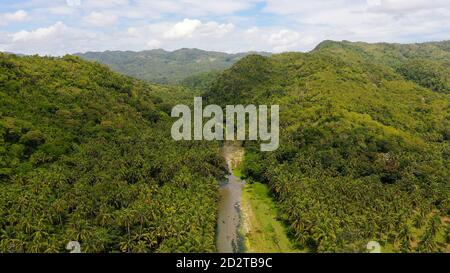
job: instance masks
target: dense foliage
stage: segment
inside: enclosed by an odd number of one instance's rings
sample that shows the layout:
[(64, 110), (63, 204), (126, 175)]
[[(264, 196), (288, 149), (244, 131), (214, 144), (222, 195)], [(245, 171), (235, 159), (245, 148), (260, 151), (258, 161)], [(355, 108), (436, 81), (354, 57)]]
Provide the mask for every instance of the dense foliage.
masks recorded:
[(112, 72), (104, 66), (83, 61), (77, 57), (68, 56), (60, 58), (20, 57), (0, 53), (0, 252), (65, 252), (66, 243), (75, 240), (81, 242), (82, 252), (202, 252), (215, 250), (215, 231), (217, 192), (216, 177), (222, 173), (217, 143), (175, 143), (170, 136), (171, 120), (168, 115), (173, 104), (193, 96), (181, 88), (169, 88), (146, 84)]
[[(170, 52), (159, 49), (155, 50), (136, 52), (127, 51), (125, 52), (117, 51), (95, 52), (90, 52), (77, 55), (87, 60), (100, 62), (109, 66), (116, 71), (140, 79), (158, 83), (171, 84), (179, 83), (186, 78), (198, 74), (206, 73), (215, 70), (223, 70), (228, 68), (240, 59), (249, 54), (249, 53), (230, 54), (218, 52), (205, 51), (196, 49), (182, 49)], [(260, 53), (266, 55), (268, 53)]]
[(370, 44), (326, 41), (309, 53), (288, 53), (265, 57), (254, 55), (246, 57), (222, 74), (205, 95), (212, 102), (220, 104), (280, 104), (280, 148), (274, 153), (260, 153), (258, 143), (249, 142), (245, 144), (247, 150), (244, 172), (248, 179), (268, 183), (283, 212), (283, 219), (289, 224), (291, 235), (298, 244), (319, 252), (364, 251), (368, 242), (372, 240), (379, 241), (385, 250), (408, 252), (412, 251), (425, 252), (449, 251), (450, 191), (450, 96), (448, 92), (450, 52), (448, 42), (417, 45)]
[(209, 90), (210, 88), (217, 78), (217, 77), (221, 75), (223, 71), (218, 70), (214, 70), (214, 71), (207, 72), (194, 75), (188, 77), (182, 81), (181, 81), (180, 85), (190, 89), (191, 90), (195, 90), (198, 92), (203, 93)]
[[(450, 106), (449, 82), (450, 42), (409, 45), (338, 42), (325, 41), (310, 53), (288, 53), (271, 56), (249, 55), (219, 76), (219, 72), (245, 56), (231, 55), (184, 49), (170, 53), (160, 50), (137, 53), (129, 52), (87, 53), (82, 57), (111, 65), (113, 69), (139, 78), (182, 85), (197, 90), (204, 90), (209, 102), (220, 104), (280, 104), (280, 149), (272, 153), (260, 153), (258, 143), (246, 142), (246, 157), (242, 172), (248, 179), (267, 183), (282, 211), (281, 217), (289, 226), (290, 235), (298, 245), (317, 252), (364, 251), (368, 241), (377, 240), (389, 251), (420, 252), (450, 251)], [(172, 106), (181, 102), (189, 104), (195, 94), (182, 87), (163, 87), (118, 75), (102, 65), (83, 61), (79, 57), (68, 56), (61, 58), (22, 57), (0, 54), (0, 252), (61, 252), (69, 241), (78, 240), (85, 252), (193, 252), (214, 251), (217, 204), (217, 177), (223, 173), (217, 143), (189, 142), (173, 142), (169, 134), (172, 120), (169, 116)]]
[(449, 57), (450, 51), (450, 41), (425, 43), (421, 44), (412, 44), (408, 45), (380, 43), (380, 44), (355, 43), (345, 42), (337, 43), (330, 41), (325, 41), (318, 46), (317, 50), (325, 49), (337, 53), (345, 51), (352, 51), (357, 54), (364, 60), (380, 63), (394, 69), (408, 80), (410, 80), (424, 87), (440, 92), (450, 93), (450, 61)]

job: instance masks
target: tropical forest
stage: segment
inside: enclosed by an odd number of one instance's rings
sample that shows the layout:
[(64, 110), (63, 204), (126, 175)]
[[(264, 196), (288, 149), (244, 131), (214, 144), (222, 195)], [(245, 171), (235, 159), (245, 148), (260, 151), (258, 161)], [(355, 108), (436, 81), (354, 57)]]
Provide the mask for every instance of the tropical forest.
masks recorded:
[[(193, 253), (216, 252), (368, 252), (367, 242), (377, 241), (384, 252), (405, 253), (450, 252), (450, 41), (411, 44), (340, 42), (326, 40), (308, 52), (230, 54), (186, 49), (177, 51), (125, 52), (114, 51), (61, 56), (57, 57), (0, 53), (0, 253), (44, 253), (67, 252), (67, 244), (72, 241), (80, 242), (82, 253)], [(195, 97), (203, 97), (204, 104), (229, 105), (280, 105), (280, 146), (273, 152), (260, 151), (261, 141), (175, 141), (171, 136), (171, 127), (176, 120), (171, 114), (173, 107), (180, 104), (192, 105)]]

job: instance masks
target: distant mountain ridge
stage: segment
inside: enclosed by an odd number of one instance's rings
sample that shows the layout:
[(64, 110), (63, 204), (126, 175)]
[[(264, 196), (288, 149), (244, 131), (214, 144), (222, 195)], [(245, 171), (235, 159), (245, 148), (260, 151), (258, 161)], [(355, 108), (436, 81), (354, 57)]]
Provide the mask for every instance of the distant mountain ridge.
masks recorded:
[(140, 79), (153, 82), (167, 84), (175, 84), (179, 83), (185, 79), (194, 75), (212, 71), (221, 71), (230, 67), (239, 60), (248, 55), (253, 54), (268, 56), (272, 54), (265, 52), (251, 52), (231, 54), (220, 52), (184, 48), (173, 51), (168, 51), (161, 49), (157, 49), (137, 52), (131, 51), (115, 51), (95, 52), (77, 53), (75, 55), (89, 61), (95, 61), (107, 65), (117, 72)]
[(20, 57), (25, 56), (27, 55), (23, 54), (10, 52), (1, 52), (0, 50), (0, 53), (2, 53), (10, 55), (15, 55)]

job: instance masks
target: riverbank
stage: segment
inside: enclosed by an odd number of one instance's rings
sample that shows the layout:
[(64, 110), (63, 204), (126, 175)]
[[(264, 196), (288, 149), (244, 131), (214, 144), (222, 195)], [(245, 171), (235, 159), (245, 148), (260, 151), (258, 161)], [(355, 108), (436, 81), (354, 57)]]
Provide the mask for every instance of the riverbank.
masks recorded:
[(270, 195), (267, 185), (256, 182), (250, 184), (246, 184), (243, 191), (241, 203), (243, 223), (241, 230), (244, 236), (245, 248), (247, 253), (287, 253), (300, 252), (292, 244), (287, 236), (287, 231), (282, 222), (278, 220), (279, 211), (274, 201)]
[[(245, 252), (250, 253), (288, 253), (299, 252), (290, 241), (287, 235), (287, 229), (283, 223), (279, 220), (279, 211), (275, 202), (270, 194), (268, 186), (262, 183), (256, 182), (252, 183), (245, 183), (243, 187), (240, 204), (241, 212), (241, 222), (239, 234), (243, 237)], [(229, 167), (235, 177), (242, 179), (242, 163), (244, 159), (244, 149), (240, 148), (238, 155), (238, 159)]]
[(222, 149), (222, 154), (226, 161), (230, 175), (226, 176), (226, 180), (221, 186), (220, 192), (221, 200), (219, 206), (219, 213), (217, 233), (217, 251), (223, 253), (241, 252), (252, 253), (284, 253), (303, 252), (296, 249), (287, 236), (287, 229), (279, 219), (279, 211), (276, 204), (273, 200), (267, 185), (258, 182), (248, 183), (242, 180), (242, 174), (241, 169), (244, 158), (244, 150), (238, 142), (227, 142)]

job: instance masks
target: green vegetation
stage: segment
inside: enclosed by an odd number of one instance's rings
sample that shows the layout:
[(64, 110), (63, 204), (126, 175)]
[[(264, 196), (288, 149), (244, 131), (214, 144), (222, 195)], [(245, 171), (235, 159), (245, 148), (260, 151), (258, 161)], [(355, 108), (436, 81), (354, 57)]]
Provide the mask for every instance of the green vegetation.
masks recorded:
[(286, 234), (286, 229), (279, 218), (279, 211), (272, 197), (270, 196), (269, 189), (265, 184), (254, 182), (245, 185), (242, 197), (242, 208), (244, 215), (243, 233), (245, 234), (245, 240), (246, 252), (253, 253), (288, 253), (299, 252), (293, 247)]
[(101, 65), (82, 61), (79, 57), (68, 56), (61, 58), (17, 57), (13, 55), (0, 54), (0, 252), (66, 252), (65, 247), (69, 241), (78, 240), (84, 252), (215, 252), (215, 234), (218, 185), (216, 178), (222, 174), (223, 163), (218, 154), (219, 143), (174, 142), (170, 136), (170, 128), (173, 121), (169, 116), (172, 104), (191, 101), (193, 94), (181, 88), (169, 88), (143, 83), (115, 73)]
[(450, 62), (449, 58), (450, 48), (450, 41), (440, 42), (434, 42), (419, 44), (413, 44), (407, 45), (382, 43), (378, 44), (356, 43), (344, 42), (338, 43), (330, 41), (325, 41), (318, 46), (317, 50), (325, 49), (339, 54), (350, 51), (359, 55), (359, 57), (372, 62), (377, 62), (395, 69), (399, 74), (403, 75), (405, 79), (410, 80), (422, 86), (438, 92), (450, 93)]
[[(290, 226), (289, 232), (299, 245), (318, 252), (364, 252), (368, 241), (378, 240), (383, 247), (395, 252), (426, 252), (449, 251), (448, 232), (450, 205), (450, 95), (448, 91), (448, 63), (450, 59), (449, 42), (408, 45), (370, 44), (326, 41), (309, 53), (288, 53), (265, 57), (254, 55), (248, 56), (223, 73), (205, 95), (210, 102), (220, 104), (280, 104), (280, 148), (274, 153), (261, 153), (257, 142), (245, 142), (246, 153), (243, 174), (269, 186)], [(421, 66), (421, 58), (438, 65)], [(408, 69), (411, 64), (419, 69)]]
[[(77, 54), (77, 56), (90, 61), (96, 61), (109, 66), (115, 71), (140, 79), (153, 82), (167, 84), (177, 84), (182, 82), (183, 80), (192, 76), (207, 74), (213, 71), (222, 71), (250, 53), (229, 54), (218, 52), (205, 51), (196, 49), (182, 49), (170, 52), (159, 49), (155, 50), (136, 52), (127, 51), (125, 52), (117, 51), (95, 52), (90, 52), (82, 54)], [(191, 84), (193, 80), (188, 80), (187, 84)], [(268, 55), (268, 53), (260, 53), (264, 55)]]
[(207, 72), (198, 74), (188, 77), (181, 82), (180, 84), (183, 86), (192, 90), (197, 90), (201, 92), (205, 92), (208, 91), (217, 78), (222, 72), (223, 71), (209, 71), (211, 72)]
[(430, 43), (410, 45), (353, 43), (325, 41), (310, 53), (287, 53), (266, 57), (259, 55), (232, 55), (184, 49), (170, 53), (164, 51), (87, 53), (81, 57), (110, 65), (113, 69), (138, 78), (166, 83), (181, 83), (183, 87), (166, 87), (147, 83), (114, 73), (103, 65), (86, 62), (75, 56), (59, 58), (22, 57), (0, 53), (0, 252), (64, 252), (68, 241), (78, 240), (84, 252), (214, 252), (218, 197), (218, 177), (223, 175), (225, 165), (219, 154), (219, 142), (174, 142), (169, 134), (173, 120), (169, 117), (172, 106), (179, 103), (190, 104), (196, 92), (203, 92), (209, 102), (219, 104), (280, 104), (280, 149), (271, 153), (261, 153), (257, 142), (245, 142), (245, 162), (234, 174), (259, 183), (247, 185), (243, 201), (253, 209), (248, 221), (257, 229), (249, 234), (250, 248), (256, 251), (292, 251), (280, 221), (287, 224), (287, 232), (297, 248), (315, 252), (364, 252), (369, 241), (379, 241), (386, 252), (450, 252), (450, 42)]

